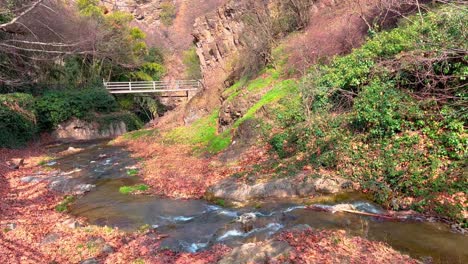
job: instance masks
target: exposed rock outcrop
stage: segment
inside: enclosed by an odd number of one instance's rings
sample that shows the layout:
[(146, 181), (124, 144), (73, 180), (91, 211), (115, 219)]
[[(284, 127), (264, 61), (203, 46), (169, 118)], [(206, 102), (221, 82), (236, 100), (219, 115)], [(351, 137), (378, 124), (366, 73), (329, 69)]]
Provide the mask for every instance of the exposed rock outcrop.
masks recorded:
[(193, 33), (197, 47), (197, 53), (199, 56), (202, 68), (205, 71), (220, 68), (227, 70), (231, 70), (225, 64), (230, 58), (234, 58), (242, 48), (241, 36), (245, 27), (242, 21), (242, 17), (245, 12), (246, 7), (243, 1), (231, 1), (219, 8), (216, 13), (201, 17), (196, 20)]
[(334, 177), (322, 177), (318, 178), (314, 177), (304, 177), (304, 175), (300, 175), (295, 177), (279, 179), (262, 183), (250, 184), (239, 182), (235, 179), (230, 178), (217, 185), (213, 186), (208, 190), (207, 195), (208, 198), (219, 198), (233, 201), (244, 202), (255, 199), (275, 198), (298, 197), (304, 197), (316, 194), (334, 194), (351, 190), (353, 189), (353, 183), (350, 181), (336, 176)]
[(136, 20), (142, 20), (149, 25), (160, 24), (160, 14), (162, 10), (161, 6), (162, 0), (101, 0), (101, 3), (105, 6), (107, 10), (112, 11), (122, 11), (127, 12), (133, 15)]
[(233, 251), (218, 262), (220, 264), (243, 263), (266, 263), (270, 260), (277, 258), (284, 255), (288, 254), (292, 249), (287, 243), (283, 241), (279, 241), (269, 240), (269, 241), (254, 243), (248, 243), (234, 249)]
[(85, 140), (89, 140), (111, 138), (119, 136), (127, 132), (128, 131), (127, 126), (124, 121), (118, 121), (108, 124), (104, 127), (103, 125), (96, 122), (89, 122), (77, 119), (73, 119), (60, 124), (57, 128), (53, 133), (53, 137), (58, 140), (64, 141)]
[(220, 101), (220, 94), (224, 87), (224, 83), (232, 73), (237, 59), (244, 46), (241, 39), (245, 26), (241, 18), (245, 14), (246, 8), (244, 1), (230, 1), (216, 10), (216, 12), (197, 18), (194, 27), (193, 36), (200, 62), (206, 89), (204, 92), (202, 101), (209, 108), (213, 108), (219, 105)]

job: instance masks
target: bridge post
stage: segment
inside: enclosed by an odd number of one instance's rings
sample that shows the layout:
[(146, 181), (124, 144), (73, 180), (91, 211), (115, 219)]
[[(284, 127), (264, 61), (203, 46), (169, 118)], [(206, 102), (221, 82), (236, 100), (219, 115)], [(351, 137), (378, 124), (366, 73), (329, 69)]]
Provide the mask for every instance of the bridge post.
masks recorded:
[(156, 84), (154, 80), (152, 84), (153, 84), (153, 90), (156, 90)]
[(132, 86), (130, 81), (129, 84), (129, 90), (132, 91)]

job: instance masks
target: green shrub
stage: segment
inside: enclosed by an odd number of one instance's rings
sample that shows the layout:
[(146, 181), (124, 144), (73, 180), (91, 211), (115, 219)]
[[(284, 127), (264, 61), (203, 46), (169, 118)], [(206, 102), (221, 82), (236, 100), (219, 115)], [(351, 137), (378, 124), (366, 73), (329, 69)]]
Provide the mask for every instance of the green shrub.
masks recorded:
[(466, 175), (468, 146), (467, 121), (467, 105), (466, 78), (468, 70), (467, 58), (462, 51), (468, 49), (466, 22), (468, 13), (466, 7), (442, 6), (419, 17), (415, 16), (402, 23), (399, 27), (389, 31), (377, 33), (362, 46), (348, 55), (334, 58), (330, 65), (315, 66), (303, 79), (301, 93), (307, 120), (304, 125), (294, 114), (294, 107), (279, 109), (278, 120), (282, 130), (271, 137), (270, 144), (280, 157), (289, 157), (294, 149), (301, 151), (304, 145), (308, 164), (333, 170), (344, 177), (348, 177), (359, 183), (363, 189), (374, 195), (376, 201), (394, 210), (411, 208), (425, 212), (430, 211), (459, 222), (463, 222), (463, 200), (454, 194), (466, 193), (467, 187)]
[(288, 154), (286, 150), (285, 149), (285, 143), (287, 142), (288, 136), (286, 133), (281, 133), (273, 136), (270, 140), (270, 142), (269, 142), (273, 149), (278, 155), (280, 158), (284, 158), (288, 156)]
[(130, 112), (119, 112), (105, 115), (94, 116), (96, 115), (90, 115), (85, 118), (86, 121), (92, 122), (96, 122), (100, 125), (100, 129), (103, 130), (109, 128), (110, 124), (114, 124), (120, 122), (124, 122), (127, 128), (127, 131), (132, 131), (137, 130), (142, 128), (144, 124), (142, 122), (136, 115)]
[(196, 52), (196, 48), (192, 47), (183, 53), (183, 62), (186, 67), (186, 78), (191, 79), (193, 79), (197, 80), (202, 78), (202, 76), (199, 57), (198, 56)]
[(118, 94), (116, 95), (115, 96), (116, 100), (120, 108), (123, 110), (131, 111), (134, 110), (135, 106), (134, 97), (136, 96), (133, 94)]
[(150, 47), (148, 50), (148, 52), (144, 59), (146, 62), (157, 63), (163, 65), (164, 65), (164, 55), (162, 50), (158, 48), (154, 47)]
[[(361, 48), (354, 50), (351, 54), (335, 58), (330, 64), (319, 67), (319, 74), (310, 88), (318, 90), (316, 99), (310, 102), (324, 102), (324, 95), (336, 105), (342, 103), (342, 99), (349, 100), (350, 95), (357, 93), (372, 81), (375, 76), (383, 77), (388, 72), (392, 72), (393, 77), (397, 79), (400, 87), (413, 90), (418, 89), (418, 85), (425, 86), (431, 84), (438, 83), (444, 75), (451, 75), (455, 77), (447, 81), (454, 82), (453, 87), (462, 87), (461, 83), (466, 77), (467, 68), (465, 59), (442, 59), (445, 51), (468, 49), (464, 36), (466, 36), (466, 21), (468, 17), (465, 7), (445, 7), (425, 14), (422, 20), (418, 17), (413, 17), (393, 30), (380, 32), (366, 42)], [(435, 61), (431, 63), (432, 69), (425, 68), (421, 64), (431, 56)], [(406, 55), (415, 60), (408, 59), (402, 60), (401, 65), (394, 62)], [(420, 81), (420, 76), (424, 74), (428, 77)], [(430, 71), (435, 77), (430, 77), (426, 73)], [(461, 90), (457, 97), (463, 97)], [(456, 91), (461, 89), (452, 89)]]
[(138, 71), (132, 72), (128, 74), (128, 79), (134, 81), (158, 81), (163, 77), (166, 72), (165, 68), (161, 64), (152, 62), (147, 62), (143, 64), (139, 67)]
[(135, 176), (139, 174), (139, 170), (137, 169), (128, 169), (127, 171), (127, 175), (130, 176)]
[(75, 201), (75, 197), (70, 195), (66, 195), (63, 199), (55, 208), (57, 212), (67, 212), (68, 210), (69, 205), (73, 203)]
[(163, 2), (160, 6), (161, 10), (160, 17), (161, 22), (165, 25), (168, 26), (172, 25), (174, 18), (175, 20), (177, 9), (176, 11), (176, 7), (173, 3), (169, 2)]
[(49, 130), (54, 128), (60, 123), (68, 120), (73, 117), (84, 119), (94, 113), (109, 113), (118, 110), (118, 105), (113, 97), (104, 89), (90, 88), (89, 89), (73, 90), (56, 90), (47, 92), (36, 101), (36, 105), (39, 127), (44, 130)]
[(356, 115), (353, 124), (359, 130), (369, 132), (372, 137), (380, 137), (393, 134), (401, 130), (404, 122), (403, 115), (400, 113), (404, 97), (402, 93), (393, 88), (391, 83), (375, 82), (367, 86), (365, 86), (354, 101), (354, 108)]
[(34, 107), (34, 99), (30, 94), (15, 93), (11, 94), (0, 95), (0, 147), (14, 148), (23, 146), (34, 137), (38, 130), (36, 124), (36, 117)]

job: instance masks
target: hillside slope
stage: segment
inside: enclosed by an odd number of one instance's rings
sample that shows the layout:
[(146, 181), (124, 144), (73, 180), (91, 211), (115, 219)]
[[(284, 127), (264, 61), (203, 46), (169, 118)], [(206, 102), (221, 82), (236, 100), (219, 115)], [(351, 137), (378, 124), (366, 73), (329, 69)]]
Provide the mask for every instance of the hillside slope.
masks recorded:
[[(202, 106), (203, 112), (197, 114), (188, 106), (190, 117), (198, 118), (205, 113), (210, 114), (188, 126), (164, 132), (168, 142), (188, 143), (196, 145), (199, 152), (217, 153), (225, 149), (227, 153), (238, 153), (255, 143), (269, 145), (272, 151), (270, 161), (255, 165), (256, 169), (243, 171), (240, 176), (263, 181), (270, 176), (261, 172), (273, 171), (282, 175), (294, 175), (305, 169), (319, 175), (339, 175), (359, 183), (361, 190), (374, 196), (374, 200), (394, 210), (411, 209), (437, 215), (466, 225), (467, 156), (466, 75), (466, 6), (434, 6), (425, 15), (414, 15), (402, 20), (396, 29), (373, 33), (360, 48), (356, 48), (348, 55), (335, 57), (329, 62), (315, 64), (308, 68), (303, 76), (291, 72), (291, 58), (296, 54), (288, 49), (293, 42), (289, 37), (272, 51), (274, 60), (253, 79), (242, 77), (226, 90), (209, 86), (203, 96), (191, 102), (192, 106)], [(205, 68), (216, 69), (224, 60), (213, 60)]]

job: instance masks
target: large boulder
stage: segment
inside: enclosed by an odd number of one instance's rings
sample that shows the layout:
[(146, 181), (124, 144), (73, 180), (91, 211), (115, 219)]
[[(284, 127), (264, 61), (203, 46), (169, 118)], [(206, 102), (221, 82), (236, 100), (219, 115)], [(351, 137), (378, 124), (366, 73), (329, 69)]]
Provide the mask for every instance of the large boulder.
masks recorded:
[(287, 254), (291, 251), (291, 247), (286, 242), (280, 241), (273, 241), (268, 241), (257, 243), (248, 243), (241, 246), (233, 249), (232, 252), (219, 261), (218, 264), (246, 263), (267, 263), (271, 260)]

